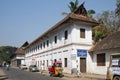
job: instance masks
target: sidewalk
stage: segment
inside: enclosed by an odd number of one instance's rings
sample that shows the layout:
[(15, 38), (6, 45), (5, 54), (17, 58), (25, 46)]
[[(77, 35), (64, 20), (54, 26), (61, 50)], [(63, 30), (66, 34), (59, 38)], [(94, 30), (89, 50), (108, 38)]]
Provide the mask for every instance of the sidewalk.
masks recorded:
[[(82, 73), (79, 75), (72, 75), (68, 73), (63, 73), (64, 77), (73, 78), (79, 78), (77, 79), (81, 78), (85, 78), (89, 80), (106, 80), (106, 76), (104, 75), (94, 74), (86, 73)], [(49, 72), (48, 71), (44, 71), (43, 75), (45, 75), (49, 76)]]
[(2, 68), (0, 68), (0, 80), (8, 79), (7, 75), (5, 74)]
[(105, 75), (95, 74), (86, 73), (82, 73), (81, 75), (80, 73), (80, 76), (91, 79), (92, 80), (93, 79), (102, 80), (106, 80), (106, 76)]

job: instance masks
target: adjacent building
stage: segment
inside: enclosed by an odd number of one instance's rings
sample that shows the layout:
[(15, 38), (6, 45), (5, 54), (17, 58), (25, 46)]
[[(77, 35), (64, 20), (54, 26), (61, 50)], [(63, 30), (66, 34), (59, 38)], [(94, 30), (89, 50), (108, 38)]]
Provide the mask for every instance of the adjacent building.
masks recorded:
[(22, 64), (25, 64), (25, 50), (24, 50), (27, 45), (28, 47), (29, 43), (27, 42), (25, 42), (22, 46), (15, 51), (15, 55), (12, 59), (11, 64), (13, 67), (18, 67)]
[[(95, 45), (91, 48), (89, 52), (90, 52), (90, 55), (92, 59), (92, 68), (89, 70), (93, 73), (100, 74), (106, 74), (107, 72), (107, 68), (109, 67), (110, 59), (110, 55), (115, 54), (120, 54), (120, 31), (115, 31), (117, 32), (113, 32), (113, 33), (109, 35), (101, 41), (100, 41)], [(115, 56), (116, 58), (119, 57), (120, 57), (120, 56)]]

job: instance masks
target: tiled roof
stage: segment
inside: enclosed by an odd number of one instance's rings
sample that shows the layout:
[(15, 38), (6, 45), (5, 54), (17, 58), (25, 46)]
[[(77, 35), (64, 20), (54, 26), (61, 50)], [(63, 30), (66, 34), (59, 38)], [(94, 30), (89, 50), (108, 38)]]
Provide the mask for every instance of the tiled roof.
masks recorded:
[(27, 41), (20, 47), (25, 47), (29, 45), (28, 41)]
[(90, 52), (95, 51), (106, 50), (111, 49), (120, 48), (120, 31), (115, 31), (117, 32), (113, 32), (113, 33), (109, 35), (101, 41), (97, 43), (89, 50)]
[(24, 55), (25, 53), (25, 52), (22, 48), (18, 48), (15, 53), (15, 54), (20, 55)]
[(74, 19), (78, 19), (78, 20), (90, 23), (98, 24), (96, 23), (98, 22), (94, 19), (87, 16), (85, 16), (77, 14), (72, 13), (68, 16)]
[(25, 53), (25, 49), (24, 51), (25, 47), (26, 47), (30, 44), (26, 41), (22, 46), (15, 51), (15, 54), (20, 55), (24, 55)]

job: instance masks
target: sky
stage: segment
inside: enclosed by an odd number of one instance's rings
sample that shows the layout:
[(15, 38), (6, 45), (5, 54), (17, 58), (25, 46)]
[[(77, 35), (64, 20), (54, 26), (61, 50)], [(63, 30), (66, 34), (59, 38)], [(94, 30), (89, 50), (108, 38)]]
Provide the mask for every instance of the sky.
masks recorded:
[[(66, 16), (64, 16), (60, 13), (65, 12), (70, 12), (70, 11), (67, 5), (68, 5), (70, 1), (76, 1), (74, 0), (0, 0), (0, 46), (10, 46), (19, 47), (25, 43), (27, 41), (30, 43), (45, 32), (46, 31), (53, 26), (58, 22), (64, 18)], [(103, 11), (110, 10), (115, 10), (116, 6), (116, 0), (79, 0), (79, 5), (85, 1), (85, 7), (87, 10), (91, 9), (95, 10), (96, 13), (102, 13)]]

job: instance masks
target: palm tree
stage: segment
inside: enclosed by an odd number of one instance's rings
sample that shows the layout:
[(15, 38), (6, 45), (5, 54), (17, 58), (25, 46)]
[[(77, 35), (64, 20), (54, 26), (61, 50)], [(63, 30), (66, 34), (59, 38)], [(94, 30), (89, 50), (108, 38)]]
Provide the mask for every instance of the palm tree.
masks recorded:
[(72, 13), (74, 10), (78, 8), (78, 2), (79, 4), (78, 0), (74, 1), (76, 2), (72, 2), (71, 0), (70, 5), (68, 5), (69, 8)]
[[(68, 6), (69, 10), (70, 8), (70, 14), (72, 12), (76, 9), (78, 8), (78, 2), (79, 4), (78, 0), (74, 1), (76, 2), (71, 1)], [(69, 13), (63, 12), (62, 15), (68, 15)]]
[(91, 9), (87, 11), (87, 16), (91, 17), (92, 19), (93, 15), (94, 13), (95, 15), (95, 11)]

